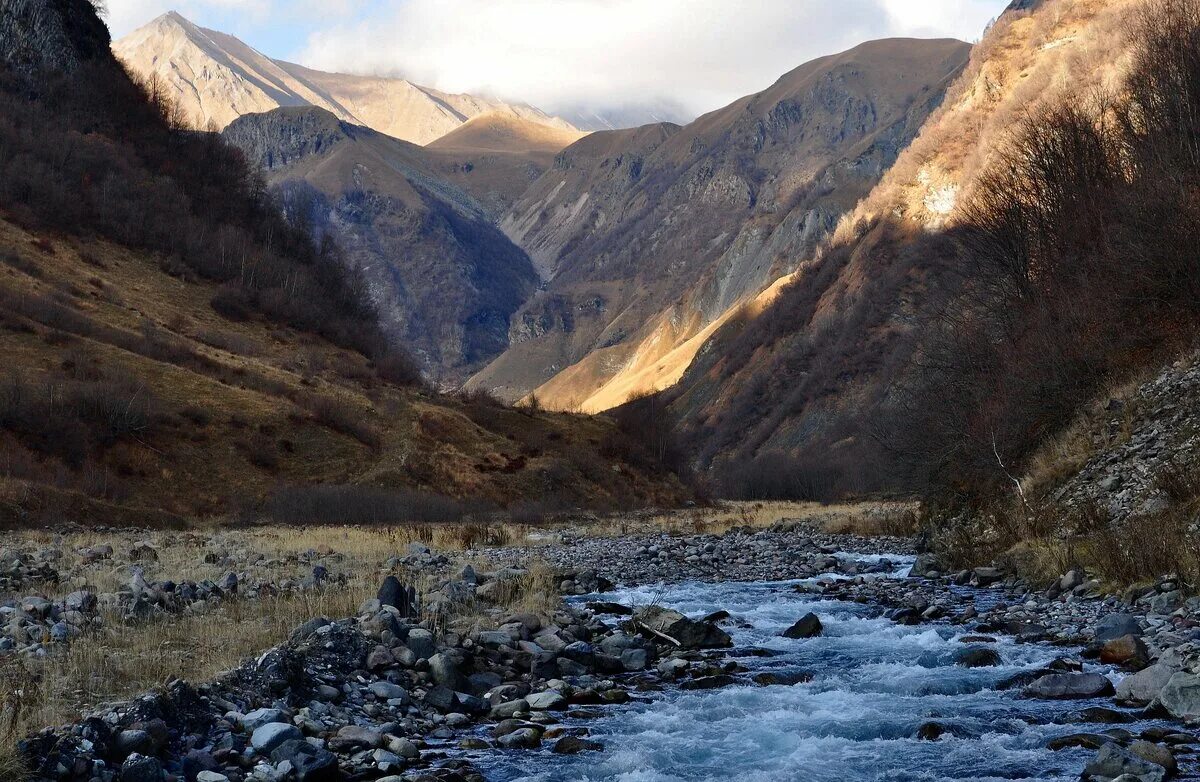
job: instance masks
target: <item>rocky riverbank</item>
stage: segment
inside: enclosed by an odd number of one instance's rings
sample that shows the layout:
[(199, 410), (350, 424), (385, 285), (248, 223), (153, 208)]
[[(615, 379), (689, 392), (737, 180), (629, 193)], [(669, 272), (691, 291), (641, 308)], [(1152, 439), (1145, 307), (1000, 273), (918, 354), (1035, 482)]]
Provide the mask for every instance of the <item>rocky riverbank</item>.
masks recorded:
[[(1080, 725), (1080, 733), (1058, 739), (1063, 747), (1091, 747), (1098, 753), (1086, 773), (1095, 778), (1161, 779), (1189, 767), (1195, 739), (1182, 726), (1200, 718), (1200, 633), (1193, 608), (1170, 579), (1125, 599), (1105, 595), (1084, 574), (1070, 573), (1048, 588), (1034, 589), (991, 567), (945, 575), (929, 557), (915, 558), (911, 541), (826, 535), (810, 525), (790, 522), (765, 530), (734, 529), (724, 535), (672, 536), (647, 534), (611, 540), (569, 536), (548, 546), (490, 549), (487, 568), (414, 545), (389, 563), (397, 573), (423, 573), (427, 585), (417, 601), (393, 578), (354, 617), (316, 619), (297, 629), (288, 642), (206, 684), (171, 683), (153, 695), (106, 709), (76, 724), (39, 733), (21, 746), (39, 779), (156, 782), (179, 779), (197, 782), (482, 779), (463, 757), (465, 750), (525, 751), (546, 745), (558, 753), (603, 751), (579, 719), (666, 687), (700, 690), (733, 686), (794, 686), (804, 676), (751, 675), (726, 655), (738, 617), (722, 612), (697, 620), (655, 605), (565, 602), (539, 613), (512, 610), (513, 596), (532, 588), (532, 573), (550, 563), (553, 584), (569, 595), (609, 590), (613, 584), (808, 580), (778, 589), (800, 589), (831, 599), (868, 605), (901, 625), (925, 624), (963, 634), (962, 666), (998, 665), (994, 636), (1064, 646), (1062, 658), (1003, 683), (1025, 697), (1083, 702), (1086, 706), (1061, 718)], [(9, 601), (5, 626), (87, 625), (94, 606), (71, 593), (57, 601)], [(162, 610), (175, 610), (173, 596), (205, 585), (155, 582), (128, 591)], [(820, 620), (805, 616), (787, 631), (791, 639), (821, 634)], [(326, 572), (294, 589), (336, 589), (339, 575)], [(1135, 734), (1118, 725), (1148, 717), (1168, 721)], [(937, 739), (946, 729), (934, 721), (920, 727), (920, 738)], [(912, 578), (885, 578), (914, 563)], [(43, 641), (39, 653), (53, 653), (53, 641)]]

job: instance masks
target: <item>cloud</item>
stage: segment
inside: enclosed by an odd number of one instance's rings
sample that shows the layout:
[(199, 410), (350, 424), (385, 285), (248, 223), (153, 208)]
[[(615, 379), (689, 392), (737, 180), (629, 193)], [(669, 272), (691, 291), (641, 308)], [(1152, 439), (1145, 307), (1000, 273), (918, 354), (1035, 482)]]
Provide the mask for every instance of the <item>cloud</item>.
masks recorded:
[(988, 20), (1001, 12), (1008, 0), (109, 0), (111, 29), (119, 36), (172, 7), (202, 25), (232, 32), (266, 53), (330, 71), (400, 75), (419, 83), (452, 92), (483, 92), (528, 101), (550, 110), (585, 107), (599, 108), (672, 102), (695, 114), (720, 107), (741, 96), (765, 88), (784, 73), (813, 58), (847, 49), (865, 40), (893, 36), (978, 38)]
[(398, 74), (447, 91), (482, 91), (527, 100), (551, 110), (563, 106), (673, 99), (695, 112), (712, 109), (769, 85), (782, 74), (815, 57), (839, 51), (868, 39), (900, 35), (944, 36), (976, 39), (988, 20), (1004, 8), (1002, 0), (686, 0), (407, 0), (386, 4), (368, 19), (312, 32), (300, 58), (308, 65), (329, 70)]

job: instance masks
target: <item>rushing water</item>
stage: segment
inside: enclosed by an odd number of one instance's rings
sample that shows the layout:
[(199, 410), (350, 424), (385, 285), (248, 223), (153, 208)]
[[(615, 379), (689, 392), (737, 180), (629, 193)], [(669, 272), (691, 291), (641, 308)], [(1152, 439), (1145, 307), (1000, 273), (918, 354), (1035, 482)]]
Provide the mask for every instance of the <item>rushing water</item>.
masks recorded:
[[(628, 589), (591, 597), (634, 605), (656, 601), (697, 617), (724, 608), (751, 627), (729, 629), (737, 646), (775, 650), (776, 656), (738, 659), (750, 670), (806, 671), (814, 675), (810, 683), (787, 686), (739, 686), (718, 690), (685, 692), (671, 687), (643, 702), (606, 709), (603, 717), (583, 723), (606, 750), (561, 757), (548, 751), (488, 753), (474, 759), (489, 780), (548, 782), (655, 782), (735, 780), (742, 782), (874, 780), (934, 782), (944, 780), (1075, 780), (1093, 752), (1075, 749), (1056, 752), (1044, 749), (1049, 738), (1108, 727), (1054, 724), (1054, 719), (1091, 703), (1049, 703), (1018, 698), (1019, 691), (996, 691), (996, 683), (1020, 671), (1040, 668), (1067, 650), (1000, 639), (995, 646), (1005, 663), (998, 668), (967, 669), (953, 665), (953, 653), (962, 647), (960, 631), (946, 627), (905, 627), (876, 616), (872, 608), (795, 592), (789, 584), (685, 584), (668, 587)], [(815, 611), (826, 628), (821, 638), (787, 640), (779, 634), (807, 611)], [(913, 739), (919, 725), (933, 720), (954, 731), (934, 742)]]

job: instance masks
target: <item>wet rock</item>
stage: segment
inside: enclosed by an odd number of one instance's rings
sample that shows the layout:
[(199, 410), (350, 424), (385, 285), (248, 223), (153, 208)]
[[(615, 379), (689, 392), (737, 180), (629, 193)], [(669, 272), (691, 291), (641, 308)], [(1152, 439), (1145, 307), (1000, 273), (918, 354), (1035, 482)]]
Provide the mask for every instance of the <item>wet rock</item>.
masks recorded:
[(1084, 773), (1095, 778), (1113, 779), (1126, 775), (1131, 775), (1145, 782), (1163, 782), (1167, 777), (1167, 770), (1163, 766), (1146, 760), (1109, 742), (1101, 748), (1091, 762), (1086, 767)]
[(1023, 693), (1027, 697), (1041, 699), (1091, 699), (1114, 694), (1113, 684), (1107, 677), (1096, 673), (1080, 674), (1061, 673), (1044, 675), (1028, 686)]
[(1068, 722), (1107, 724), (1122, 724), (1134, 721), (1133, 716), (1127, 713), (1103, 707), (1089, 707), (1066, 717)]
[(535, 749), (541, 745), (541, 736), (538, 730), (534, 728), (520, 728), (497, 738), (497, 744), (503, 748), (508, 749)]
[(657, 637), (665, 636), (681, 648), (691, 650), (727, 648), (732, 646), (732, 639), (725, 631), (713, 624), (689, 619), (680, 612), (656, 606), (651, 606), (635, 611), (634, 620), (641, 627), (647, 628)]
[(722, 688), (736, 684), (737, 680), (733, 676), (726, 674), (716, 674), (718, 675), (706, 676), (685, 681), (680, 685), (682, 690), (708, 690)]
[(935, 741), (947, 732), (947, 729), (939, 723), (935, 722), (927, 722), (918, 727), (915, 736), (918, 740), (929, 741)]
[(781, 636), (792, 639), (805, 639), (819, 636), (823, 631), (823, 626), (819, 619), (815, 614), (810, 612), (795, 623), (781, 634)]
[(1070, 748), (1083, 748), (1096, 750), (1111, 742), (1112, 738), (1106, 735), (1087, 733), (1077, 733), (1051, 739), (1047, 744), (1047, 748), (1053, 751), (1058, 751)]
[(996, 650), (986, 647), (970, 647), (956, 651), (954, 661), (956, 665), (967, 668), (994, 667), (1002, 664), (1002, 659)]
[(576, 754), (586, 751), (601, 751), (605, 748), (602, 743), (574, 736), (564, 736), (554, 744), (552, 751), (557, 754)]
[(1158, 701), (1173, 717), (1186, 721), (1195, 721), (1200, 720), (1200, 675), (1184, 672), (1175, 672), (1158, 694)]

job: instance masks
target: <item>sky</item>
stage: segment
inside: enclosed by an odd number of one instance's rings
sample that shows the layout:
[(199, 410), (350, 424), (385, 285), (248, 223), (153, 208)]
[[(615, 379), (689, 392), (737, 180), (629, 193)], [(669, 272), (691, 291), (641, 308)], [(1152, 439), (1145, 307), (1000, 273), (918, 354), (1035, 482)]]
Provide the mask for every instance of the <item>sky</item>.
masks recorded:
[(815, 57), (844, 50), (866, 40), (895, 36), (946, 37), (977, 41), (988, 22), (1002, 12), (1009, 0), (107, 0), (109, 26), (117, 38), (171, 9), (200, 25), (230, 33), (270, 56), (329, 71), (402, 76), (420, 84), (447, 91), (485, 93), (511, 100), (525, 100), (549, 111), (673, 103), (693, 115), (721, 107), (742, 96), (762, 90), (786, 72)]

